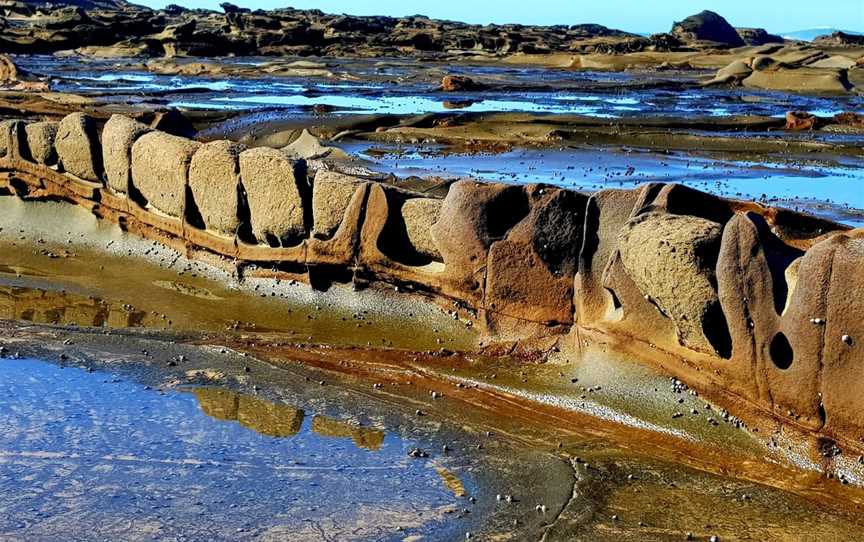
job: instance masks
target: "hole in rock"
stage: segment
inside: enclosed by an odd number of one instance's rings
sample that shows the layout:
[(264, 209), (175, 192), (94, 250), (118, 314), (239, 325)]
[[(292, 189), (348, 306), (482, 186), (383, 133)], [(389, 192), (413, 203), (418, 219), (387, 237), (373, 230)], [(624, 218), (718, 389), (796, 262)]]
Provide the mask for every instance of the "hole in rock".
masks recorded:
[(703, 327), (704, 333), (709, 342), (719, 356), (724, 359), (730, 359), (732, 355), (732, 340), (727, 321), (725, 316), (719, 303), (715, 303), (710, 306), (705, 315), (703, 322)]
[(202, 230), (204, 230), (206, 226), (202, 215), (193, 195), (191, 188), (187, 184), (185, 191), (185, 218), (187, 223), (193, 227)]
[(385, 226), (378, 240), (378, 247), (381, 252), (394, 261), (409, 266), (425, 266), (435, 261), (428, 256), (420, 253), (410, 240), (407, 227), (401, 209), (406, 200), (399, 195), (388, 191), (387, 196), (389, 210)]
[(238, 204), (237, 209), (237, 215), (239, 226), (237, 232), (237, 236), (240, 241), (249, 244), (257, 244), (251, 225), (251, 213), (245, 189), (240, 182), (237, 187)]
[(501, 239), (517, 224), (523, 220), (529, 213), (530, 207), (527, 195), (521, 187), (515, 187), (502, 192), (488, 203), (484, 209), (489, 239)]
[(770, 344), (769, 353), (772, 361), (777, 368), (785, 370), (791, 367), (794, 357), (794, 352), (788, 339), (781, 331), (775, 335)]

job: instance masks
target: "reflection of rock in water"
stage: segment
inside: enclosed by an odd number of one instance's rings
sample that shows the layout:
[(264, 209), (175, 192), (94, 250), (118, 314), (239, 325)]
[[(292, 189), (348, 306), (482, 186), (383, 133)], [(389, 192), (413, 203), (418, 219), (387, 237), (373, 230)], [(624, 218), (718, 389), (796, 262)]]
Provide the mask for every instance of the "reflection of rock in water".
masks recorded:
[[(287, 437), (295, 435), (300, 431), (305, 415), (303, 411), (283, 404), (272, 403), (225, 389), (211, 388), (198, 388), (193, 391), (203, 412), (216, 419), (224, 421), (237, 421), (242, 425), (261, 434), (274, 437)], [(312, 431), (324, 437), (350, 438), (357, 447), (374, 451), (380, 450), (386, 434), (381, 431), (351, 425), (321, 416), (315, 416), (312, 421)]]
[[(149, 325), (146, 312), (136, 311), (119, 303), (109, 303), (97, 298), (90, 298), (62, 292), (16, 287), (0, 286), (0, 319), (17, 320), (46, 324), (77, 325), (87, 327), (106, 327), (117, 328), (140, 327)], [(165, 327), (160, 323), (158, 327)]]
[(274, 437), (289, 437), (299, 433), (304, 419), (304, 412), (284, 404), (272, 403), (245, 395), (238, 394), (229, 390), (209, 388), (198, 388), (194, 393), (203, 412), (216, 419), (224, 421), (236, 421), (245, 427), (263, 435)]
[(351, 425), (321, 416), (315, 416), (312, 421), (312, 431), (323, 436), (341, 438), (351, 438), (357, 447), (375, 451), (380, 450), (385, 437), (385, 433), (381, 431)]

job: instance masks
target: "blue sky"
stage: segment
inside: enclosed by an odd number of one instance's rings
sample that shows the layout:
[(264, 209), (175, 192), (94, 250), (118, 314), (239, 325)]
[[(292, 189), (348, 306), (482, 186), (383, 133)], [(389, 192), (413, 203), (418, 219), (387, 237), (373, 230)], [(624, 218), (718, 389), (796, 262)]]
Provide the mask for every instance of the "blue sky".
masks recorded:
[[(419, 0), (232, 0), (238, 6), (267, 9), (289, 5), (296, 8), (317, 8), (326, 12), (365, 15), (391, 15), (395, 16), (421, 14), (432, 17), (478, 23), (569, 24), (596, 23), (635, 32), (653, 32), (668, 31), (672, 22), (704, 9), (710, 9), (723, 15), (735, 26), (750, 26), (763, 27), (775, 32), (782, 32), (819, 27), (833, 27), (864, 32), (864, 0), (703, 0), (696, 2), (689, 0), (496, 0), (437, 0), (433, 2)], [(221, 0), (136, 0), (155, 8), (171, 3), (192, 7), (217, 8)]]

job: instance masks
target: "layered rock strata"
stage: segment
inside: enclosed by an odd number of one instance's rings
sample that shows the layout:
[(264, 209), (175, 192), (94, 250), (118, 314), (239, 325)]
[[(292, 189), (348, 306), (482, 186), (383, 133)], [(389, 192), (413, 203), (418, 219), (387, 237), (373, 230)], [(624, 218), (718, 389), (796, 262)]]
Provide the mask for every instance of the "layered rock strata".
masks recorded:
[(563, 349), (578, 350), (582, 333), (599, 333), (654, 352), (659, 365), (704, 389), (736, 397), (798, 427), (850, 444), (864, 437), (864, 277), (864, 229), (855, 230), (795, 212), (716, 197), (680, 185), (648, 184), (633, 190), (605, 190), (589, 195), (543, 185), (511, 185), (462, 180), (451, 184), (442, 198), (326, 169), (316, 170), (276, 148), (247, 149), (230, 142), (202, 143), (147, 129), (117, 116), (103, 126), (77, 113), (52, 126), (14, 121), (0, 122), (0, 194), (69, 200), (137, 234), (154, 238), (193, 257), (205, 257), (244, 272), (254, 268), (294, 274), (317, 286), (336, 280), (390, 284), (454, 304), (479, 328), (496, 341), (549, 342)]

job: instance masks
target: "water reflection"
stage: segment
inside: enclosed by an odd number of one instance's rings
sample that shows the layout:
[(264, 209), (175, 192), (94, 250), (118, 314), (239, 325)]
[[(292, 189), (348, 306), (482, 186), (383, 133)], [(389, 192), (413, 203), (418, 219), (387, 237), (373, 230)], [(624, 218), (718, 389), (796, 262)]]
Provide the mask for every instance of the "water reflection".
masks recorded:
[(260, 434), (272, 437), (292, 437), (300, 432), (305, 416), (304, 412), (286, 405), (273, 403), (249, 396), (236, 393), (229, 390), (209, 388), (194, 389), (194, 394), (203, 412), (209, 416), (222, 421), (237, 421), (243, 426)]
[(350, 438), (357, 447), (374, 451), (380, 450), (383, 444), (385, 436), (384, 432), (352, 425), (321, 416), (315, 416), (312, 421), (312, 431), (318, 434), (326, 437), (343, 438)]
[(453, 488), (431, 461), (408, 457), (407, 450), (429, 444), (405, 440), (396, 434), (359, 430), (320, 416), (311, 422), (302, 410), (221, 389), (193, 389), (194, 393), (162, 392), (114, 375), (59, 366), (34, 360), (1, 359), (0, 368), (0, 468), (0, 540), (65, 540), (73, 532), (75, 540), (324, 540), (321, 533), (331, 540), (400, 540), (416, 538), (454, 539), (460, 524), (447, 512), (459, 504)]
[(165, 322), (143, 311), (138, 311), (126, 304), (116, 302), (110, 303), (98, 298), (82, 296), (65, 292), (0, 285), (0, 319), (23, 321), (42, 324), (116, 328), (147, 327), (165, 327)]
[[(195, 388), (193, 392), (202, 411), (209, 416), (221, 421), (235, 421), (245, 428), (250, 429), (262, 435), (279, 438), (292, 437), (300, 433), (305, 417), (304, 411), (284, 404), (272, 403), (262, 399), (219, 388)], [(311, 431), (320, 436), (333, 438), (350, 439), (357, 448), (379, 452), (384, 444), (385, 432), (350, 424), (319, 415), (312, 418)]]

